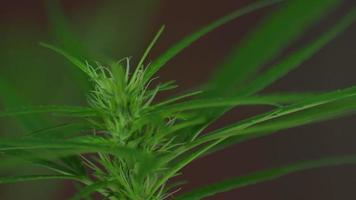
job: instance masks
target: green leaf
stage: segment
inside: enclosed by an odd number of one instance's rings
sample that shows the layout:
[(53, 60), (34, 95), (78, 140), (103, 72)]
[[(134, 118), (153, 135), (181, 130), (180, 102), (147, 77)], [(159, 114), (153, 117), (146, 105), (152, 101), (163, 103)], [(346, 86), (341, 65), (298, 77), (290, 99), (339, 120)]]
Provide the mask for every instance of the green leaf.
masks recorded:
[[(177, 116), (178, 112), (196, 109), (206, 109), (207, 111), (218, 107), (228, 107), (242, 105), (263, 105), (282, 106), (286, 104), (293, 103), (300, 100), (304, 100), (306, 98), (310, 98), (316, 94), (310, 93), (278, 93), (276, 94), (260, 95), (256, 96), (246, 97), (217, 98), (214, 99), (210, 98), (194, 100), (172, 105), (160, 107), (159, 104), (154, 106), (152, 111), (146, 116), (150, 118), (156, 117), (158, 120), (171, 115)], [(208, 117), (204, 115), (193, 113), (194, 116), (199, 118), (199, 123), (195, 124), (200, 126), (205, 125)], [(194, 140), (200, 133), (199, 131), (195, 132), (194, 129), (196, 126), (192, 127), (193, 131), (187, 129), (184, 133)], [(201, 116), (204, 116), (203, 122)]]
[(328, 43), (337, 36), (344, 31), (355, 21), (356, 17), (356, 9), (354, 9), (349, 13), (333, 27), (318, 38), (305, 46), (305, 47), (289, 55), (284, 59), (276, 65), (257, 77), (250, 84), (242, 86), (241, 89), (242, 91), (238, 92), (239, 94), (246, 95), (255, 93), (259, 91), (285, 75), (290, 71), (295, 68), (301, 65), (305, 61), (310, 58), (321, 49)]
[(300, 100), (313, 95), (311, 94), (302, 94), (293, 93), (295, 94), (289, 93), (291, 94), (281, 94), (263, 95), (244, 97), (212, 98), (198, 99), (187, 101), (180, 103), (164, 106), (155, 107), (155, 111), (152, 113), (166, 113), (171, 114), (175, 112), (183, 112), (188, 110), (201, 109), (208, 108), (208, 109), (216, 107), (230, 107), (242, 105), (264, 105), (281, 106), (286, 103), (295, 102), (296, 100)]
[[(132, 158), (137, 158), (146, 159), (150, 156), (147, 154), (131, 148), (119, 146), (118, 144), (100, 139), (91, 137), (79, 137), (81, 138), (65, 139), (67, 140), (59, 139), (51, 139), (47, 138), (45, 139), (25, 138), (27, 139), (19, 138), (2, 138), (0, 141), (0, 151), (27, 150), (38, 150), (42, 151), (44, 155), (47, 153), (51, 156), (55, 156), (58, 155), (62, 157), (64, 155), (76, 155), (86, 153), (98, 153), (96, 152), (109, 153), (115, 155), (119, 157)], [(48, 152), (44, 152), (43, 152), (44, 149)]]
[[(27, 159), (32, 162), (39, 166), (44, 167), (53, 171), (57, 173), (65, 175), (78, 176), (83, 176), (87, 174), (81, 170), (78, 170), (78, 165), (75, 164), (77, 164), (76, 161), (72, 160), (71, 161), (73, 162), (69, 163), (70, 164), (66, 163), (70, 166), (69, 167), (63, 166), (63, 165), (56, 162), (47, 160), (31, 158), (24, 158), (22, 159)], [(74, 159), (76, 157), (69, 157), (66, 159), (70, 158)], [(26, 153), (28, 157), (28, 153), (26, 151)], [(64, 160), (65, 160), (65, 158), (61, 159)]]
[(183, 112), (191, 110), (200, 109), (207, 109), (217, 107), (226, 107), (242, 105), (267, 105), (280, 106), (276, 104), (276, 103), (268, 101), (257, 99), (259, 98), (253, 99), (253, 97), (251, 98), (219, 98), (211, 99), (195, 100), (183, 102), (184, 103), (175, 104), (168, 106), (161, 107), (157, 109), (157, 107), (155, 112), (149, 113), (148, 114), (148, 115), (155, 114), (159, 114), (165, 116), (169, 116), (177, 112)]
[(274, 12), (269, 16), (251, 33), (248, 36), (230, 55), (216, 73), (209, 83), (213, 89), (211, 90), (210, 95), (226, 95), (235, 94), (234, 92), (236, 87), (244, 85), (244, 82), (256, 73), (258, 69), (263, 66), (263, 64), (277, 57), (290, 43), (294, 41), (305, 32), (305, 30), (320, 19), (340, 2), (339, 0), (316, 0), (312, 1), (306, 0), (294, 0), (292, 1), (286, 1), (284, 5), (278, 10)]
[(144, 70), (143, 69), (143, 66), (144, 62), (146, 59), (149, 53), (159, 38), (160, 36), (163, 32), (165, 28), (165, 26), (162, 26), (156, 34), (155, 36), (143, 54), (137, 65), (135, 70), (133, 74), (130, 79), (130, 84), (134, 84), (132, 82), (137, 80), (137, 76), (139, 75), (140, 71)]
[(22, 176), (4, 177), (0, 177), (0, 184), (5, 184), (14, 183), (31, 181), (46, 180), (80, 180), (78, 177), (65, 175), (30, 175), (26, 176)]
[(103, 153), (112, 155), (118, 158), (123, 158), (135, 161), (140, 169), (148, 163), (154, 163), (156, 158), (152, 155), (143, 151), (119, 145), (115, 142), (107, 141), (101, 138), (95, 137), (79, 137), (81, 138), (65, 139), (67, 140), (59, 139), (34, 139), (30, 138), (22, 139), (11, 139), (3, 138), (0, 142), (0, 152), (4, 153), (22, 150), (29, 151), (28, 156), (30, 158), (53, 159), (57, 159), (61, 158), (64, 162), (70, 166), (72, 170), (76, 171), (76, 174), (80, 174), (84, 173), (81, 166), (68, 160), (68, 156), (76, 155), (77, 156), (88, 153)]
[(241, 9), (235, 11), (230, 14), (223, 17), (219, 19), (191, 34), (182, 39), (182, 40), (171, 47), (160, 56), (154, 60), (147, 70), (145, 74), (144, 81), (146, 82), (163, 66), (170, 60), (174, 57), (184, 49), (197, 40), (208, 33), (217, 28), (232, 20), (249, 13), (276, 3), (281, 2), (281, 0), (266, 0), (264, 1), (258, 1), (257, 3), (251, 4)]
[[(62, 124), (51, 127), (45, 128), (28, 133), (26, 136), (31, 137), (41, 138), (46, 137), (58, 137), (62, 138), (66, 136), (77, 136), (77, 135), (79, 132), (92, 129), (92, 128), (89, 124), (83, 123), (65, 123), (67, 124)], [(72, 134), (75, 133), (77, 134)]]
[[(29, 164), (46, 168), (58, 173), (65, 175), (83, 175), (83, 173), (79, 173), (70, 168), (58, 163), (54, 161), (47, 160), (45, 160), (49, 158), (50, 152), (42, 153), (44, 152), (38, 153), (34, 153), (33, 151), (17, 150), (13, 150), (15, 151), (11, 151), (1, 152), (4, 153), (9, 158), (6, 159), (2, 158), (1, 167), (7, 167), (22, 166), (28, 164)], [(51, 155), (53, 159), (53, 154)]]
[[(4, 108), (11, 108), (16, 107), (19, 105), (26, 105), (26, 103), (24, 100), (17, 91), (19, 91), (18, 90), (12, 87), (7, 81), (2, 78), (0, 78), (0, 87), (1, 95), (0, 100), (3, 107)], [(21, 126), (24, 131), (31, 131), (40, 129), (43, 125), (44, 119), (43, 119), (38, 116), (33, 117), (35, 116), (30, 117), (26, 116), (18, 116), (17, 118), (16, 116), (16, 121), (19, 126)]]
[(139, 69), (144, 63), (144, 62), (146, 59), (149, 53), (153, 47), (156, 43), (159, 38), (163, 32), (165, 28), (165, 26), (163, 25), (156, 34), (155, 36), (145, 51), (137, 65), (136, 69)]
[[(155, 165), (155, 158), (150, 154), (132, 148), (117, 146), (119, 145), (96, 144), (80, 142), (64, 142), (67, 140), (57, 141), (46, 141), (50, 144), (44, 144), (45, 141), (38, 142), (38, 140), (34, 141), (12, 141), (11, 142), (5, 141), (5, 144), (11, 144), (9, 145), (3, 145), (4, 141), (0, 143), (0, 152), (10, 158), (6, 160), (2, 159), (0, 167), (6, 169), (11, 168), (25, 164), (29, 164), (47, 168), (57, 173), (65, 175), (87, 176), (86, 171), (82, 166), (74, 162), (77, 157), (71, 156), (73, 155), (77, 156), (83, 154), (95, 154), (99, 153), (102, 155), (109, 154), (118, 159), (125, 159), (135, 161), (135, 166), (139, 169), (144, 169)], [(56, 161), (59, 158), (66, 166), (62, 165), (58, 165)], [(18, 152), (25, 152), (27, 155), (22, 154), (18, 156)]]
[[(219, 129), (200, 138), (193, 142), (189, 148), (185, 147), (188, 149), (192, 148), (210, 141), (217, 140), (224, 140), (235, 135), (244, 134), (244, 131), (250, 128), (263, 123), (267, 122), (271, 120), (281, 119), (283, 117), (289, 116), (298, 112), (303, 111), (334, 102), (341, 100), (346, 100), (347, 98), (356, 99), (351, 97), (356, 97), (356, 87), (351, 87), (346, 89), (327, 93), (325, 94), (314, 96), (297, 103), (291, 105), (276, 109), (271, 111), (236, 123), (221, 129)], [(350, 107), (344, 106), (351, 111), (355, 110), (355, 107)], [(321, 112), (325, 115), (332, 115), (333, 113), (325, 113)], [(334, 113), (335, 117), (339, 113)], [(316, 119), (323, 117), (323, 116), (319, 116)], [(331, 116), (324, 116), (327, 117)]]
[(188, 127), (190, 127), (199, 124), (203, 123), (206, 120), (202, 117), (195, 117), (195, 118), (178, 123), (173, 126), (168, 128), (160, 133), (158, 133), (155, 139), (158, 139), (163, 138), (169, 136), (174, 133), (178, 131), (183, 130)]
[(185, 94), (184, 94), (171, 98), (168, 99), (158, 103), (159, 104), (155, 104), (154, 107), (157, 107), (167, 105), (173, 103), (182, 99), (194, 96), (202, 93), (202, 91), (192, 91), (194, 92), (189, 92)]
[(247, 186), (256, 184), (267, 181), (270, 181), (295, 172), (307, 170), (324, 167), (338, 166), (341, 165), (352, 164), (352, 165), (356, 164), (356, 158), (355, 154), (350, 156), (345, 156), (325, 158), (319, 159), (317, 160), (303, 161), (285, 166), (256, 172), (251, 174), (230, 179), (220, 182), (209, 185), (192, 191), (182, 195), (173, 199), (180, 200), (198, 200), (224, 192), (231, 190), (236, 189)]
[(209, 154), (219, 150), (224, 149), (232, 145), (236, 144), (252, 139), (257, 138), (275, 133), (282, 130), (295, 127), (313, 123), (326, 120), (332, 119), (340, 117), (347, 115), (354, 114), (356, 109), (356, 98), (349, 98), (347, 99), (330, 103), (306, 110), (282, 117), (279, 118), (245, 130), (239, 131), (234, 133), (234, 136), (228, 138), (209, 151)]
[[(202, 155), (210, 149), (218, 144), (223, 140), (218, 140), (210, 143), (194, 152), (189, 154), (188, 156), (183, 158), (183, 159), (176, 163), (170, 168), (165, 172), (164, 176), (160, 178), (153, 188), (153, 192), (156, 192), (163, 185), (172, 177), (176, 175), (178, 171), (182, 169), (185, 166)], [(156, 165), (160, 165), (162, 163), (169, 163), (172, 159), (180, 154), (182, 153), (178, 151), (177, 155), (173, 155), (173, 158), (172, 157), (172, 155), (170, 155), (161, 159), (159, 164)], [(184, 146), (183, 147), (184, 151), (189, 149)], [(175, 154), (175, 153), (176, 152), (172, 153)]]
[[(330, 103), (341, 100), (346, 100), (347, 98), (354, 99), (356, 96), (356, 87), (351, 87), (346, 89), (327, 93), (325, 94), (314, 96), (297, 103), (287, 106), (276, 109), (269, 112), (258, 115), (217, 130), (207, 134), (175, 150), (173, 154), (167, 156), (161, 161), (167, 163), (183, 155), (179, 162), (179, 169), (181, 168), (198, 157), (206, 155), (206, 152), (210, 151), (218, 146), (228, 139), (234, 136), (247, 134), (250, 130), (260, 124), (296, 113), (302, 111), (314, 108), (318, 106), (324, 105)], [(196, 149), (196, 151), (188, 155), (183, 154), (193, 149)], [(347, 107), (351, 110), (355, 107)]]
[[(298, 66), (340, 33), (354, 20), (356, 14), (354, 10), (340, 21), (340, 23), (331, 29), (320, 38), (308, 45), (304, 48), (289, 56), (278, 64), (259, 76), (249, 84), (241, 83), (254, 74), (263, 63), (276, 57), (279, 52), (289, 44), (288, 37), (291, 40), (300, 34), (300, 30), (295, 28), (289, 21), (298, 20), (298, 26), (306, 28), (314, 21), (321, 18), (322, 14), (330, 10), (337, 1), (328, 0), (323, 2), (319, 0), (311, 2), (319, 6), (311, 5), (303, 0), (299, 1), (289, 1), (286, 7), (275, 13), (269, 18), (245, 41), (241, 47), (234, 52), (226, 63), (226, 66), (220, 70), (221, 74), (216, 76), (210, 84), (213, 89), (207, 92), (208, 96), (235, 95), (239, 96), (244, 95), (249, 95), (257, 92), (272, 83), (292, 69)], [(202, 115), (209, 115), (207, 122), (203, 125), (198, 126), (191, 130), (189, 134), (193, 133), (192, 140), (217, 119), (223, 115), (230, 108), (224, 109), (218, 108)], [(288, 34), (280, 36), (284, 40), (280, 40), (275, 34), (283, 34), (286, 30)], [(292, 27), (287, 30), (279, 24), (288, 24)], [(236, 90), (237, 85), (233, 81), (240, 81), (240, 90)], [(306, 11), (308, 13), (305, 17), (303, 6), (307, 6)], [(299, 20), (298, 14), (303, 17), (303, 20)], [(248, 56), (253, 54), (253, 58)], [(269, 50), (271, 45), (272, 51)], [(267, 34), (267, 39), (264, 34)], [(236, 78), (235, 74), (239, 75)], [(252, 53), (255, 51), (259, 53)]]
[[(82, 37), (78, 37), (72, 30), (72, 28), (61, 8), (60, 4), (58, 0), (48, 0), (50, 1), (45, 1), (48, 18), (49, 26), (50, 36), (54, 39), (55, 45), (61, 48), (70, 55), (72, 55), (78, 58), (88, 57), (92, 57), (94, 55), (89, 54), (89, 51), (86, 45), (81, 41)], [(75, 81), (77, 81), (79, 86), (86, 91), (89, 89), (89, 84), (86, 78), (83, 74), (76, 70), (71, 67), (68, 74), (73, 76)]]
[(63, 106), (51, 105), (52, 106), (47, 106), (27, 107), (19, 108), (15, 110), (0, 111), (0, 117), (6, 117), (22, 115), (26, 115), (42, 113), (47, 113), (59, 115), (73, 116), (82, 117), (92, 117), (97, 115), (96, 111), (90, 108), (84, 107), (67, 106)]
[[(41, 128), (45, 126), (50, 126), (49, 122), (43, 118), (35, 114), (30, 115), (32, 116), (24, 115), (17, 115), (15, 118), (18, 123), (23, 127), (26, 132), (33, 132), (33, 130), (37, 130), (42, 129), (42, 131), (45, 131)], [(0, 79), (0, 90), (3, 94), (3, 98), (1, 100), (5, 107), (9, 108), (14, 107), (20, 105), (26, 105), (26, 102), (17, 94), (15, 89), (10, 86), (4, 81)], [(22, 151), (22, 153), (26, 154), (26, 159), (36, 165), (40, 165), (49, 168), (58, 172), (61, 171), (69, 171), (63, 169), (63, 167), (56, 166), (50, 163), (52, 161), (46, 161), (43, 159), (32, 159), (27, 152)], [(81, 164), (81, 162), (71, 156), (71, 166), (77, 166), (78, 169)], [(56, 129), (56, 134), (59, 134), (60, 130)], [(63, 160), (68, 160), (67, 158), (63, 158)], [(42, 133), (44, 132), (39, 131)], [(17, 153), (18, 156), (18, 150)], [(71, 171), (73, 170), (68, 170)]]
[[(45, 168), (50, 170), (58, 174), (74, 176), (81, 177), (87, 176), (86, 171), (83, 171), (81, 161), (76, 159), (77, 157), (71, 155), (75, 155), (85, 152), (83, 149), (65, 149), (61, 150), (57, 149), (35, 149), (31, 150), (10, 150), (0, 151), (2, 156), (1, 157), (0, 170), (8, 169), (12, 169), (22, 167), (36, 167)], [(68, 160), (70, 162), (64, 162)]]
[(81, 61), (63, 50), (53, 46), (49, 44), (41, 43), (40, 44), (40, 45), (49, 49), (50, 49), (63, 56), (70, 62), (75, 66), (77, 67), (91, 78), (92, 74), (89, 68), (86, 64)]
[(98, 181), (96, 182), (91, 184), (87, 186), (86, 186), (81, 190), (74, 196), (71, 198), (69, 199), (72, 200), (80, 200), (84, 198), (89, 196), (91, 194), (99, 191), (107, 187), (111, 182), (109, 181)]

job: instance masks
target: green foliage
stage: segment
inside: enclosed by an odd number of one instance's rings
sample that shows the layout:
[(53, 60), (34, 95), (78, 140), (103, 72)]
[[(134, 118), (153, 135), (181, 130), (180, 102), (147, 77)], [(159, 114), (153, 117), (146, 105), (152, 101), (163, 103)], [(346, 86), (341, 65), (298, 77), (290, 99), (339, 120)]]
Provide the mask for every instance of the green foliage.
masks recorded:
[(343, 157), (335, 157), (319, 159), (320, 160), (303, 161), (285, 166), (276, 168), (269, 169), (257, 172), (247, 175), (235, 178), (230, 179), (201, 188), (178, 197), (173, 199), (180, 200), (197, 200), (223, 192), (243, 187), (250, 185), (257, 184), (261, 182), (273, 180), (285, 175), (299, 171), (317, 168), (328, 166), (335, 166), (349, 164), (356, 164), (356, 156), (345, 156)]
[(86, 117), (95, 116), (96, 114), (95, 110), (88, 108), (69, 106), (59, 106), (51, 105), (49, 106), (25, 107), (16, 109), (15, 109), (3, 111), (0, 112), (0, 117), (12, 116), (25, 115), (36, 114), (43, 113), (47, 113), (59, 115), (77, 116), (82, 117)]
[(241, 88), (239, 92), (243, 94), (252, 94), (257, 92), (261, 90), (272, 83), (285, 75), (292, 70), (300, 65), (305, 61), (310, 58), (323, 47), (342, 32), (349, 26), (353, 23), (356, 15), (356, 11), (354, 10), (349, 13), (336, 25), (322, 35), (299, 50), (290, 54), (290, 55), (274, 66), (270, 68), (265, 72), (257, 76), (254, 80), (250, 82), (248, 86)]
[[(14, 108), (18, 106), (18, 105), (22, 105), (25, 106), (26, 102), (16, 93), (16, 89), (10, 86), (8, 82), (0, 78), (0, 90), (4, 95), (1, 96), (0, 100), (3, 107), (8, 108)], [(22, 128), (22, 129), (26, 131), (30, 131), (35, 130), (41, 128), (41, 126), (43, 126), (44, 121), (43, 119), (39, 120), (39, 116), (31, 116), (33, 117), (25, 116), (19, 116), (17, 122), (18, 120), (18, 126)]]
[(261, 24), (251, 33), (247, 37), (228, 57), (223, 64), (214, 75), (209, 83), (213, 87), (214, 93), (221, 94), (227, 94), (234, 91), (236, 87), (240, 86), (247, 82), (255, 75), (260, 67), (265, 63), (277, 57), (290, 43), (294, 41), (308, 28), (337, 5), (341, 1), (335, 0), (317, 0), (313, 1), (305, 0), (290, 0), (282, 3), (282, 7), (265, 18)]
[(47, 180), (56, 179), (54, 180), (66, 179), (71, 180), (75, 179), (74, 180), (78, 179), (77, 177), (61, 175), (31, 175), (29, 176), (24, 176), (8, 177), (4, 177), (0, 178), (0, 184), (18, 183), (19, 182), (30, 181)]
[(191, 44), (203, 36), (215, 29), (227, 23), (232, 20), (249, 13), (264, 7), (283, 1), (281, 0), (268, 0), (266, 1), (261, 1), (250, 5), (229, 14), (205, 26), (193, 33), (187, 36), (167, 50), (162, 55), (155, 59), (148, 69), (147, 73), (145, 75), (145, 81), (147, 81), (162, 67), (171, 59)]
[[(216, 75), (208, 84), (208, 90), (190, 92), (158, 102), (154, 99), (158, 93), (175, 88), (174, 82), (170, 82), (152, 85), (152, 76), (171, 59), (190, 44), (216, 28), (240, 16), (280, 1), (261, 1), (234, 12), (198, 30), (170, 48), (150, 64), (146, 64), (146, 58), (165, 28), (162, 26), (144, 53), (135, 68), (132, 68), (129, 57), (108, 65), (99, 63), (93, 64), (76, 57), (74, 53), (46, 44), (40, 44), (58, 53), (79, 69), (87, 76), (92, 89), (87, 96), (88, 107), (64, 106), (45, 106), (14, 108), (9, 108), (0, 112), (0, 117), (15, 117), (25, 124), (30, 124), (24, 116), (34, 116), (37, 121), (43, 121), (34, 114), (52, 114), (70, 118), (73, 122), (54, 125), (43, 122), (41, 128), (31, 129), (22, 135), (3, 137), (0, 141), (0, 151), (7, 159), (1, 165), (16, 165), (20, 163), (28, 163), (51, 170), (53, 174), (6, 177), (0, 178), (0, 183), (9, 183), (38, 180), (61, 179), (71, 179), (84, 186), (72, 199), (90, 198), (91, 193), (97, 192), (106, 198), (112, 200), (160, 200), (171, 198), (174, 191), (182, 184), (167, 182), (172, 178), (178, 175), (183, 167), (200, 157), (246, 140), (268, 135), (284, 129), (351, 114), (356, 110), (356, 86), (340, 90), (321, 93), (299, 93), (255, 94), (269, 85), (308, 59), (349, 26), (356, 19), (355, 8), (329, 30), (315, 40), (289, 55), (274, 66), (252, 79), (262, 65), (275, 57), (310, 26), (337, 5), (337, 0), (317, 0), (312, 2), (304, 0), (297, 0), (282, 2), (282, 7), (266, 19), (245, 41), (240, 48), (234, 51)], [(329, 158), (312, 161), (305, 161), (283, 167), (274, 168), (214, 184), (180, 196), (175, 199), (199, 199), (233, 189), (277, 178), (290, 173), (308, 169), (345, 164), (355, 164), (355, 156)], [(271, 109), (267, 112), (245, 119), (203, 135), (199, 134), (213, 122), (231, 108), (246, 105), (265, 105)], [(66, 27), (59, 14), (54, 13), (52, 21), (61, 24), (56, 32), (66, 32)], [(70, 34), (65, 34), (62, 46), (70, 45)], [(10, 100), (15, 98), (8, 89), (4, 90)], [(279, 25), (290, 24), (287, 28)]]

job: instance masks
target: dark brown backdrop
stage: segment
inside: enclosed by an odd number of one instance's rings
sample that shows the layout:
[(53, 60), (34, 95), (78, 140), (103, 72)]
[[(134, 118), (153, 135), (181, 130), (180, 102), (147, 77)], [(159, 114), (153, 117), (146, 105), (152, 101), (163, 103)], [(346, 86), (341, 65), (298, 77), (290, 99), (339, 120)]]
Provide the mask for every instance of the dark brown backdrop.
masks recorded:
[[(190, 181), (185, 190), (226, 178), (243, 174), (266, 167), (272, 167), (303, 159), (311, 159), (320, 157), (324, 155), (336, 155), (350, 153), (356, 153), (356, 134), (355, 117), (342, 119), (296, 128), (267, 137), (245, 143), (196, 161), (184, 169), (182, 177)], [(307, 171), (286, 176), (275, 181), (261, 184), (233, 191), (210, 198), (215, 200), (254, 199), (294, 200), (307, 199), (340, 200), (355, 199), (356, 171), (355, 166), (345, 166)], [(180, 86), (179, 91), (195, 86), (207, 80), (216, 65), (220, 63), (228, 51), (243, 38), (256, 23), (269, 9), (251, 14), (231, 23), (201, 39), (171, 61), (166, 68), (159, 73), (163, 80), (176, 80)], [(329, 90), (349, 86), (356, 83), (355, 52), (355, 44), (356, 26), (354, 25), (310, 60), (268, 89), (268, 91), (300, 91)], [(148, 41), (154, 31), (163, 23), (167, 25), (167, 30), (152, 54), (157, 55), (180, 38), (201, 26), (233, 10), (254, 1), (248, 0), (226, 0), (222, 1), (202, 0), (185, 0), (175, 1), (161, 0), (147, 32), (142, 34)], [(46, 30), (46, 21), (42, 1), (1, 0), (0, 11), (0, 23), (9, 24), (13, 23), (36, 24), (41, 29)], [(334, 23), (336, 18), (346, 11), (349, 7), (354, 5), (354, 0), (344, 2), (343, 6), (319, 24), (313, 27), (300, 42), (307, 41), (324, 28)], [(63, 0), (68, 15), (73, 15), (78, 8), (87, 7), (93, 8), (106, 1), (75, 1)], [(240, 119), (252, 112), (256, 112), (260, 108), (249, 108), (232, 112), (216, 126)], [(67, 186), (68, 190), (72, 192), (71, 186)]]

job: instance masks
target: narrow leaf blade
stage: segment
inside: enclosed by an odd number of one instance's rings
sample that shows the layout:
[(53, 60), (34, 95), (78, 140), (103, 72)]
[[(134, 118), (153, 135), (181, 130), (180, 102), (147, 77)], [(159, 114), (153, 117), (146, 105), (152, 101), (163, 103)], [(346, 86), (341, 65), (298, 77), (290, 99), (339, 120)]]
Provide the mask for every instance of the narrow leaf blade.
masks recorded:
[(78, 59), (61, 49), (49, 44), (44, 43), (40, 43), (40, 45), (47, 48), (52, 50), (57, 53), (63, 56), (70, 62), (75, 66), (77, 67), (91, 78), (91, 74), (92, 75), (87, 65)]
[(253, 173), (249, 175), (242, 176), (230, 179), (197, 189), (182, 195), (174, 199), (177, 200), (198, 200), (224, 192), (231, 190), (236, 189), (250, 185), (254, 185), (263, 182), (270, 181), (295, 172), (308, 170), (318, 168), (336, 166), (349, 164), (356, 165), (356, 156), (352, 155), (350, 156), (344, 156), (327, 158), (319, 159), (320, 160), (303, 161), (285, 166), (261, 171)]
[(219, 27), (232, 20), (249, 13), (267, 6), (280, 2), (282, 0), (267, 0), (265, 1), (258, 1), (257, 3), (251, 4), (241, 9), (234, 11), (234, 12), (219, 19), (191, 34), (182, 39), (182, 40), (171, 47), (155, 60), (153, 62), (147, 70), (144, 79), (146, 82), (162, 67), (170, 60), (187, 47), (194, 42), (203, 36), (215, 29)]
[(62, 175), (29, 175), (27, 176), (22, 176), (4, 177), (0, 177), (0, 184), (7, 184), (14, 183), (31, 181), (48, 180), (78, 180), (79, 178), (74, 176)]
[(290, 43), (296, 39), (309, 27), (320, 19), (340, 2), (339, 0), (316, 0), (312, 1), (306, 0), (298, 0), (294, 1), (287, 1), (278, 11), (274, 12), (261, 23), (258, 28), (248, 35), (248, 36), (241, 45), (234, 50), (214, 75), (209, 83), (213, 89), (210, 92), (211, 95), (227, 95), (234, 94), (235, 88), (241, 85), (253, 75), (254, 75), (263, 64), (277, 57)]
[(305, 61), (310, 58), (327, 44), (341, 33), (345, 31), (356, 19), (356, 8), (349, 13), (333, 27), (318, 38), (305, 46), (305, 47), (293, 53), (292, 53), (276, 65), (269, 69), (265, 72), (252, 81), (248, 85), (244, 85), (237, 93), (241, 95), (247, 95), (255, 93), (263, 89), (278, 79), (282, 77), (292, 70), (301, 65)]
[(76, 116), (81, 117), (87, 117), (96, 116), (96, 111), (90, 108), (83, 107), (67, 106), (62, 106), (50, 105), (52, 106), (47, 106), (27, 107), (19, 108), (15, 110), (0, 111), (0, 117), (9, 117), (13, 116), (26, 115), (44, 113), (48, 113), (60, 115)]

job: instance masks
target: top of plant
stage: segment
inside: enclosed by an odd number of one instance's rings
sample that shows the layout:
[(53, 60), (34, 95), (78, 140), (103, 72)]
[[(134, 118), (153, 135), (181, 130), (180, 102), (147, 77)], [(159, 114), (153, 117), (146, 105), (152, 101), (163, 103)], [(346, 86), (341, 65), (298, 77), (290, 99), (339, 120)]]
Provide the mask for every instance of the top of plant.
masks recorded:
[[(202, 91), (193, 91), (159, 102), (155, 100), (157, 93), (175, 88), (174, 82), (153, 85), (154, 74), (172, 58), (193, 42), (214, 29), (244, 14), (280, 1), (261, 1), (234, 12), (200, 29), (174, 45), (159, 57), (149, 64), (145, 64), (147, 56), (163, 31), (164, 27), (160, 29), (135, 67), (130, 64), (130, 58), (105, 66), (99, 63), (91, 64), (82, 61), (63, 50), (47, 44), (42, 45), (53, 50), (62, 55), (87, 75), (92, 87), (88, 97), (88, 107), (59, 106), (50, 106), (28, 107), (0, 112), (0, 117), (40, 113), (49, 113), (82, 119), (80, 123), (74, 121), (70, 124), (55, 126), (30, 133), (22, 137), (0, 139), (0, 150), (7, 158), (2, 164), (11, 164), (20, 162), (11, 157), (20, 158), (51, 170), (53, 174), (6, 177), (0, 178), (0, 183), (7, 183), (32, 180), (53, 179), (69, 179), (78, 181), (85, 186), (72, 199), (90, 198), (90, 193), (99, 192), (105, 199), (122, 200), (200, 199), (224, 191), (275, 178), (296, 171), (325, 166), (356, 163), (356, 155), (320, 159), (315, 161), (306, 161), (221, 182), (176, 197), (175, 194), (182, 183), (167, 183), (171, 178), (177, 176), (182, 168), (196, 159), (231, 145), (250, 139), (274, 133), (281, 130), (349, 114), (356, 110), (356, 87), (351, 87), (336, 91), (321, 93), (301, 93), (255, 94), (263, 89), (308, 59), (349, 26), (356, 18), (356, 10), (353, 9), (334, 26), (325, 32), (319, 37), (282, 59), (275, 65), (260, 73), (256, 73), (261, 64), (273, 58), (308, 27), (331, 9), (339, 1), (333, 0), (308, 1), (304, 0), (288, 1), (282, 8), (265, 20), (255, 32), (251, 34), (241, 48), (234, 51), (206, 88), (210, 88), (201, 95)], [(271, 110), (202, 135), (202, 131), (231, 108), (245, 105), (269, 105)], [(293, 25), (287, 29), (279, 25), (289, 22)], [(304, 18), (295, 18), (302, 14)]]

